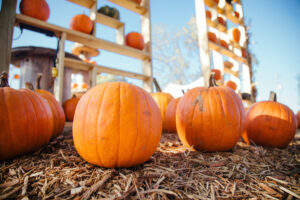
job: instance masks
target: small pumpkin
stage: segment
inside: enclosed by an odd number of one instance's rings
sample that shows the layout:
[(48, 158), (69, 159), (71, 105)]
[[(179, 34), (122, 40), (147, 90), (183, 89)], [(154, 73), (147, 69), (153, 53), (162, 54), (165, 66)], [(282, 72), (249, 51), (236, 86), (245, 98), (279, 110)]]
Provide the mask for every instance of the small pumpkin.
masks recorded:
[(213, 69), (210, 71), (215, 73), (215, 77), (214, 75), (215, 79), (216, 80), (218, 80), (216, 81), (221, 80), (222, 76), (221, 75), (221, 71), (218, 69)]
[(19, 6), (19, 7), (21, 14), (23, 14), (31, 17), (45, 21), (47, 21), (49, 17), (50, 13), (50, 10), (48, 4), (45, 0), (22, 0)]
[(231, 37), (230, 37), (232, 41), (237, 42), (235, 43), (239, 43), (241, 35), (241, 33), (239, 29), (238, 28), (234, 28), (230, 30), (231, 34)]
[(173, 99), (171, 100), (167, 106), (165, 113), (165, 130), (168, 132), (173, 133), (177, 133), (176, 126), (176, 109), (178, 104), (180, 100), (180, 96), (179, 98)]
[(296, 118), (292, 110), (288, 107), (276, 101), (276, 94), (273, 92), (271, 92), (270, 99), (269, 101), (264, 101), (258, 102), (250, 106), (246, 114), (245, 129), (243, 136), (244, 141), (248, 142), (246, 141), (252, 140), (255, 144), (267, 147), (272, 147), (283, 148), (287, 146), (293, 139), (297, 129), (297, 125)]
[(247, 53), (246, 49), (242, 47), (241, 50), (242, 57), (247, 57)]
[(221, 39), (220, 41), (220, 45), (225, 48), (228, 49), (229, 48), (228, 43), (224, 40)]
[(78, 14), (80, 15), (75, 15), (71, 20), (70, 25), (70, 29), (82, 32), (88, 34), (90, 34), (92, 31), (93, 27), (93, 23), (91, 19), (87, 16), (83, 14)]
[(88, 87), (89, 87), (87, 83), (82, 83), (81, 88), (84, 89), (88, 89)]
[(223, 63), (225, 68), (231, 69), (235, 66), (234, 65), (232, 62), (228, 61), (224, 61)]
[(119, 11), (115, 8), (114, 7), (110, 7), (106, 5), (107, 6), (104, 6), (98, 9), (98, 12), (104, 15), (114, 18), (119, 20), (120, 19), (120, 15)]
[(239, 18), (240, 16), (239, 12), (235, 11), (234, 12), (235, 17)]
[(176, 125), (178, 134), (181, 141), (186, 147), (190, 148), (192, 147), (197, 150), (208, 151), (226, 151), (234, 147), (241, 136), (243, 130), (244, 120), (244, 109), (240, 97), (232, 90), (224, 86), (217, 86), (214, 78), (214, 74), (211, 74), (209, 81), (209, 88), (200, 87), (194, 88), (185, 93), (177, 105), (176, 118)]
[(229, 87), (235, 91), (237, 89), (237, 85), (234, 81), (230, 80), (226, 82), (226, 86)]
[(162, 92), (159, 92), (155, 93), (151, 93), (151, 95), (157, 104), (160, 109), (163, 123), (163, 131), (167, 130), (166, 129), (166, 121), (165, 117), (166, 109), (169, 103), (173, 98), (174, 100), (174, 98), (171, 94)]
[(7, 73), (2, 73), (1, 77), (0, 86), (0, 156), (0, 160), (6, 160), (21, 155), (32, 152), (38, 149), (49, 142), (53, 129), (53, 116), (50, 108), (46, 101), (38, 94), (28, 89), (21, 89), (17, 90), (8, 87)]
[(216, 43), (217, 42), (217, 38), (215, 33), (211, 32), (208, 32), (208, 39), (213, 42)]
[(218, 23), (223, 24), (221, 25), (226, 26), (226, 21), (222, 18), (224, 17), (219, 17), (221, 16), (217, 17), (217, 19)]
[(206, 12), (206, 17), (210, 19), (212, 18), (212, 15), (210, 11), (208, 10), (204, 11)]
[(20, 75), (19, 74), (15, 74), (14, 77), (14, 79), (18, 80), (19, 78), (20, 80)]
[(77, 83), (73, 83), (72, 85), (72, 89), (77, 89), (78, 88), (78, 84)]
[(80, 99), (81, 98), (79, 98), (74, 95), (71, 99), (66, 100), (63, 104), (63, 108), (65, 115), (67, 121), (73, 121), (76, 108), (77, 105)]
[(160, 112), (158, 107), (150, 95), (143, 89), (128, 83), (122, 82), (108, 82), (94, 87), (87, 91), (82, 97), (77, 107), (73, 123), (73, 138), (75, 147), (81, 157), (90, 163), (104, 167), (112, 168), (115, 167), (131, 167), (143, 163), (149, 159), (155, 151), (159, 143), (162, 129), (162, 122)]
[(143, 50), (145, 46), (143, 36), (139, 33), (135, 32), (131, 32), (126, 35), (126, 44), (131, 47), (141, 50)]

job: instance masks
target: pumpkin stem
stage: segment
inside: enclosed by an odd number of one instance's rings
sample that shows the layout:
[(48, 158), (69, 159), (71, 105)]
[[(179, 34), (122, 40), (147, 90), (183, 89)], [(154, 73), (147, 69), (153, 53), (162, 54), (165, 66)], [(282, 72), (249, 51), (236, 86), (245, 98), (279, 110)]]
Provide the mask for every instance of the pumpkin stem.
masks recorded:
[(209, 79), (209, 87), (214, 87), (219, 86), (216, 84), (215, 77), (215, 72), (211, 72)]
[(41, 89), (40, 84), (41, 79), (42, 77), (42, 73), (38, 73), (37, 76), (35, 85), (36, 89)]
[(9, 87), (8, 80), (8, 73), (5, 71), (3, 71), (0, 77), (0, 88), (5, 87)]
[(34, 91), (34, 89), (33, 84), (29, 82), (25, 82), (25, 88), (30, 90)]
[(273, 91), (271, 91), (270, 94), (269, 100), (272, 101), (277, 102), (277, 96), (275, 92)]

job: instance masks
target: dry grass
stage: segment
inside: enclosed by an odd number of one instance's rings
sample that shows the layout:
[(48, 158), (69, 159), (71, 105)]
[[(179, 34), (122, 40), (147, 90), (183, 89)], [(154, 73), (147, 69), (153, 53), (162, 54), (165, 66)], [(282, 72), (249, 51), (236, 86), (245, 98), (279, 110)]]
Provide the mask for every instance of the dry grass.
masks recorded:
[(296, 136), (292, 144), (285, 149), (271, 149), (254, 146), (248, 146), (240, 142), (231, 152), (208, 153), (192, 151), (183, 147), (175, 134), (163, 134), (159, 148), (149, 161), (139, 166), (127, 169), (107, 169), (91, 165), (81, 159), (74, 148), (70, 129), (65, 130), (64, 134), (53, 140), (46, 146), (33, 154), (20, 157), (10, 161), (0, 162), (0, 199), (102, 199), (295, 199), (300, 198), (300, 134)]

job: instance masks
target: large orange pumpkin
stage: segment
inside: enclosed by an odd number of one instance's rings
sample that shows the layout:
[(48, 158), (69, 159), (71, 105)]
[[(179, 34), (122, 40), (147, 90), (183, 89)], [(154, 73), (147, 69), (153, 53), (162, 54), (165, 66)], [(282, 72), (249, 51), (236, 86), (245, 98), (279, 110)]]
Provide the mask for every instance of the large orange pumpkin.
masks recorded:
[(87, 16), (83, 14), (81, 14), (74, 16), (71, 20), (70, 25), (70, 29), (82, 32), (88, 34), (90, 34), (93, 28), (93, 23), (91, 19)]
[(160, 112), (158, 107), (154, 101), (148, 93), (139, 87), (123, 82), (111, 82), (109, 83), (101, 84), (88, 90), (82, 97), (77, 107), (73, 123), (73, 138), (76, 149), (82, 158), (91, 163), (97, 165), (104, 167), (129, 167), (143, 163), (149, 159), (155, 151), (159, 143), (162, 129), (162, 122)]
[(213, 73), (210, 78), (209, 88), (199, 87), (191, 89), (182, 97), (177, 106), (176, 117), (176, 125), (178, 134), (181, 141), (188, 148), (192, 147), (197, 150), (210, 151), (225, 151), (233, 148), (242, 134), (244, 121), (244, 110), (241, 99), (234, 91), (227, 87), (223, 86), (216, 86)]
[(44, 0), (22, 0), (19, 6), (21, 14), (22, 14), (35, 18), (45, 21), (47, 21), (49, 17), (50, 14), (50, 10), (48, 5), (46, 1)]
[(236, 90), (237, 88), (237, 86), (235, 82), (230, 80), (226, 82), (226, 86), (232, 88), (230, 89)]
[(241, 35), (241, 33), (239, 29), (237, 28), (233, 28), (231, 31), (231, 40), (232, 40), (237, 43), (239, 43)]
[(250, 106), (246, 114), (245, 127), (245, 131), (243, 134), (243, 138), (249, 145), (249, 140), (252, 140), (255, 144), (270, 147), (285, 148), (292, 140), (296, 132), (297, 126), (296, 118), (292, 110), (288, 107), (280, 103), (276, 102), (276, 94), (273, 92), (271, 92), (270, 99), (269, 101), (264, 101), (258, 102)]
[(177, 133), (176, 126), (176, 109), (178, 104), (180, 100), (180, 96), (179, 98), (173, 99), (171, 100), (167, 106), (165, 113), (165, 129), (167, 132), (176, 133)]
[(221, 71), (218, 69), (213, 69), (210, 71), (215, 73), (215, 80), (221, 80), (222, 76), (221, 75)]
[(165, 115), (166, 109), (169, 103), (173, 98), (174, 100), (174, 97), (168, 93), (160, 92), (156, 92), (158, 93), (151, 93), (151, 95), (157, 104), (160, 109), (163, 123), (163, 130), (166, 131), (166, 122)]
[(26, 89), (17, 90), (7, 87), (7, 76), (4, 72), (1, 77), (0, 100), (0, 160), (4, 160), (12, 158), (16, 156), (25, 154), (36, 150), (42, 146), (48, 143), (51, 137), (53, 129), (53, 116), (50, 107), (44, 99), (33, 91)]
[(217, 42), (217, 39), (216, 34), (212, 32), (208, 32), (208, 40), (209, 40), (215, 43)]
[(80, 99), (81, 98), (79, 98), (75, 96), (74, 96), (70, 99), (66, 100), (63, 104), (63, 108), (65, 115), (67, 121), (73, 121), (76, 108), (77, 105)]
[(139, 33), (135, 32), (131, 32), (126, 35), (126, 44), (131, 47), (141, 50), (143, 50), (145, 46), (143, 36)]

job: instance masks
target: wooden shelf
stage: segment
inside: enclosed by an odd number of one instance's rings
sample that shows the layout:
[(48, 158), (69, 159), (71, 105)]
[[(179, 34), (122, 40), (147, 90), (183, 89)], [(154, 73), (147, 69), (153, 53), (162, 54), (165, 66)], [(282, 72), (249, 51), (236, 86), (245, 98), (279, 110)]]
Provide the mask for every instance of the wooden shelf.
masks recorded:
[(208, 18), (206, 18), (206, 19), (208, 26), (218, 29), (219, 31), (227, 34), (227, 30), (226, 26), (223, 25), (219, 23), (215, 22)]
[(73, 123), (74, 122), (65, 122), (65, 128), (68, 127), (72, 127)]
[(213, 0), (204, 0), (206, 6), (207, 6), (211, 8), (216, 8), (218, 4)]
[(97, 13), (96, 22), (103, 25), (116, 29), (120, 28), (120, 27), (124, 26), (124, 23), (118, 20), (108, 16), (104, 15), (100, 13)]
[(66, 39), (71, 41), (76, 42), (95, 48), (97, 48), (105, 50), (119, 54), (135, 58), (143, 60), (150, 60), (151, 58), (150, 54), (146, 52), (135, 49), (124, 45), (120, 45), (112, 42), (100, 39), (92, 36), (88, 34), (83, 33), (58, 26), (30, 17), (24, 15), (16, 14), (16, 24), (17, 26), (20, 22), (21, 23), (29, 24), (35, 27), (44, 29), (49, 31), (53, 31), (58, 38), (62, 33), (66, 33)]
[(148, 12), (148, 9), (139, 4), (132, 0), (108, 0), (111, 2), (125, 8), (141, 15), (143, 15)]
[(214, 50), (226, 56), (236, 60), (243, 63), (247, 64), (247, 60), (245, 58), (238, 56), (233, 52), (213, 42), (209, 41), (208, 44), (210, 49)]
[(232, 71), (232, 70), (225, 67), (224, 68), (224, 73), (230, 74), (238, 78), (239, 78), (239, 74), (238, 71)]
[(75, 69), (84, 70), (89, 70), (95, 67), (96, 67), (97, 71), (98, 72), (102, 72), (117, 75), (143, 80), (147, 80), (151, 77), (145, 75), (121, 70), (103, 66), (98, 65), (90, 63), (87, 63), (83, 61), (70, 58), (65, 58), (64, 63), (65, 61), (65, 66)]
[(96, 0), (66, 0), (73, 3), (87, 8), (91, 8), (96, 2)]

